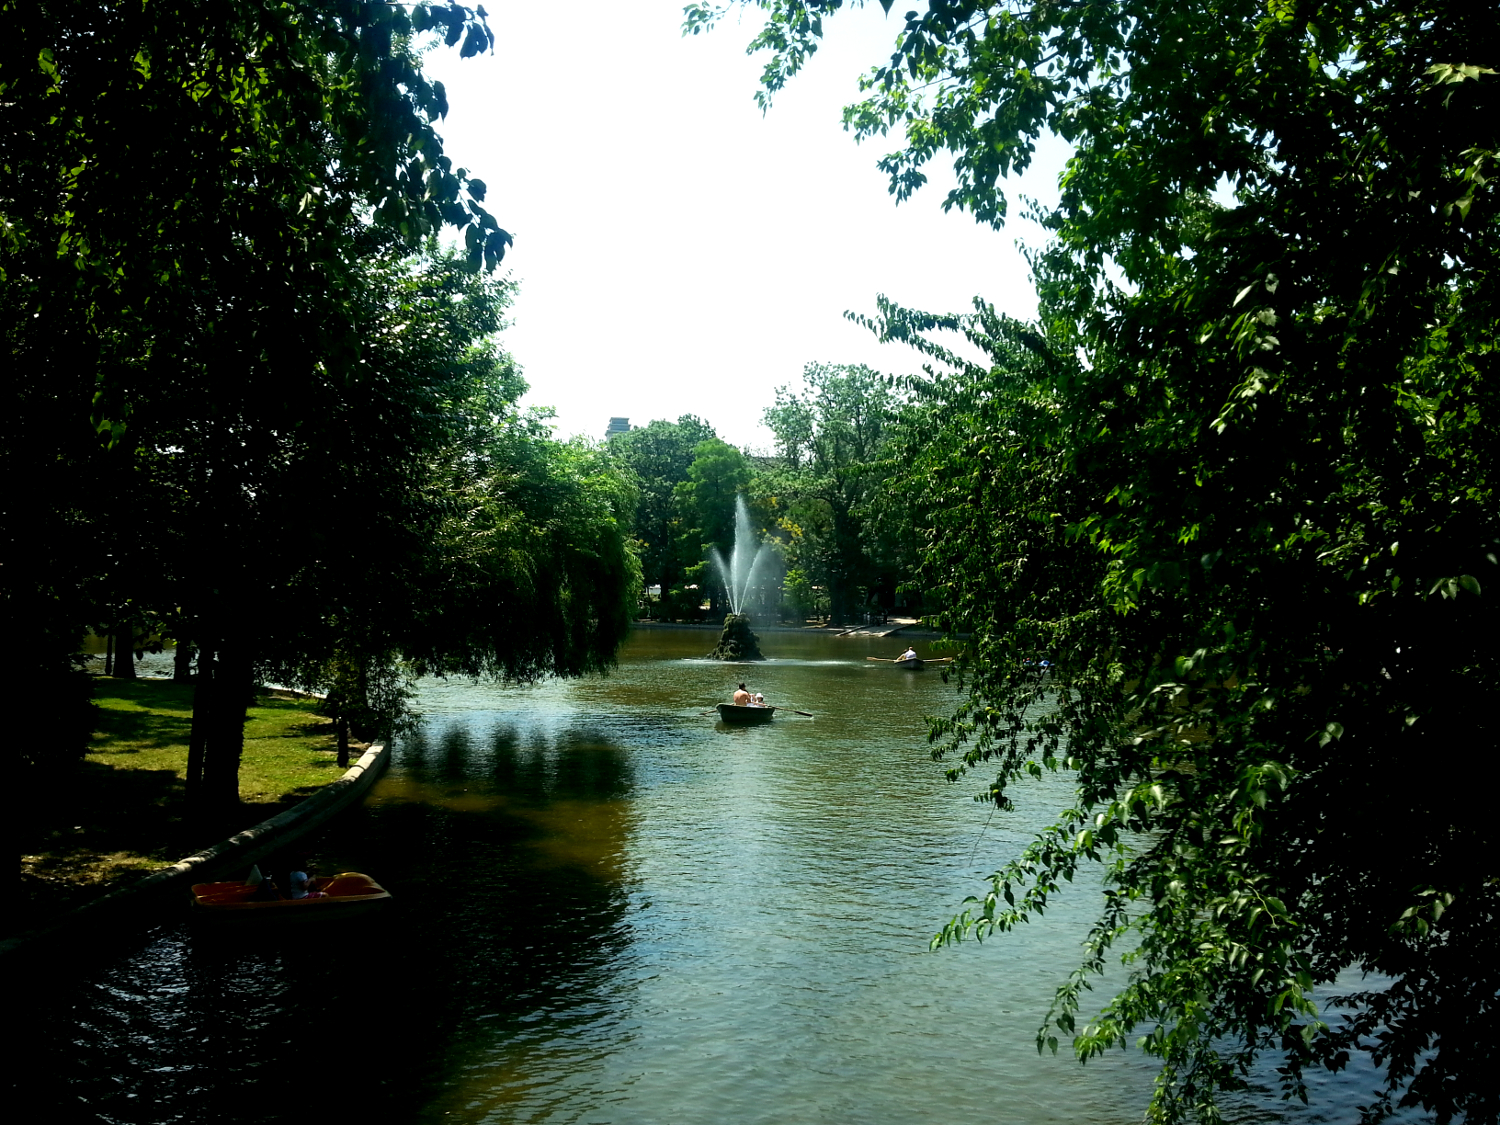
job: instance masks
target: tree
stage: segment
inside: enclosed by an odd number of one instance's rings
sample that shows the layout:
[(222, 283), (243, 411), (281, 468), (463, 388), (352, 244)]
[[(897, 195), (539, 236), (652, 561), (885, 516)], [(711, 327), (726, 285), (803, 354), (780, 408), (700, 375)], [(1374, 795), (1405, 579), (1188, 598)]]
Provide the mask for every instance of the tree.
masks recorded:
[[(371, 737), (400, 718), (407, 675), (425, 670), (530, 681), (546, 674), (577, 675), (609, 666), (639, 594), (639, 569), (628, 533), (635, 492), (599, 452), (552, 441), (544, 420), (516, 406), (527, 387), (513, 359), (494, 344), (515, 286), (477, 275), (452, 253), (434, 251), (421, 261), (397, 256), (371, 277), (362, 332), (372, 384), (321, 417), (308, 447), (294, 459), (302, 480), (274, 510), (290, 529), (292, 571), (284, 586), (290, 629), (265, 647), (268, 674), (311, 687), (339, 682), (335, 710)], [(378, 447), (350, 446), (340, 435), (370, 431), (388, 435)], [(316, 479), (325, 504), (309, 509), (293, 500)], [(381, 550), (352, 560), (346, 545), (370, 538)]]
[[(494, 343), (515, 285), (476, 274), (456, 254), (431, 247), (420, 259), (398, 254), (366, 266), (360, 291), (362, 356), (355, 393), (323, 401), (281, 457), (282, 473), (261, 485), (267, 497), (256, 531), (262, 549), (254, 575), (258, 603), (268, 610), (253, 635), (254, 677), (326, 692), (325, 709), (335, 721), (343, 757), (351, 733), (367, 740), (388, 736), (407, 721), (413, 677), (426, 672), (530, 681), (549, 674), (576, 675), (607, 668), (624, 636), (639, 592), (639, 567), (627, 532), (635, 493), (598, 451), (552, 441), (543, 415), (520, 411), (517, 402), (528, 388), (512, 358)], [(381, 433), (378, 444), (354, 443), (348, 434)], [(315, 490), (319, 504), (297, 502)]]
[(484, 19), (468, 8), (332, 2), (314, 5), (182, 1), (160, 4), (7, 4), (0, 58), (0, 164), (5, 168), (0, 266), (8, 366), (19, 373), (5, 417), (4, 452), (11, 478), (37, 464), (68, 463), (53, 486), (19, 497), (9, 506), (7, 526), (17, 543), (68, 545), (57, 524), (69, 523), (86, 537), (109, 528), (106, 570), (90, 579), (46, 549), (14, 553), (29, 565), (7, 572), (5, 598), (23, 638), (48, 633), (31, 607), (52, 603), (77, 625), (101, 619), (100, 607), (162, 603), (161, 516), (181, 507), (178, 493), (137, 489), (142, 463), (191, 447), (198, 488), (189, 494), (202, 531), (173, 564), (195, 586), (191, 616), (204, 644), (203, 703), (215, 717), (206, 746), (220, 798), (230, 800), (254, 655), (241, 635), (253, 597), (254, 514), (266, 498), (261, 473), (275, 472), (317, 389), (350, 388), (359, 362), (355, 272), (362, 260), (396, 245), (413, 248), (444, 224), (463, 230), (472, 264), (495, 266), (510, 239), (483, 207), (484, 185), (445, 158), (433, 122), (447, 111), (444, 91), (421, 75), (412, 37), (436, 31), (468, 55), (491, 45)]
[[(750, 484), (750, 466), (743, 453), (717, 438), (708, 438), (693, 447), (693, 459), (688, 469), (688, 479), (677, 486), (675, 497), (686, 520), (682, 540), (686, 555), (697, 560), (697, 569), (689, 573), (689, 577), (704, 577), (709, 553), (716, 551), (726, 558), (732, 553), (735, 535), (736, 502)], [(716, 581), (709, 581), (711, 613), (722, 613), (721, 585)]]
[(495, 425), (480, 456), (465, 464), (451, 464), (445, 517), (438, 532), (439, 550), (431, 554), (414, 630), (401, 638), (401, 651), (421, 669), (529, 682), (547, 675), (576, 676), (608, 669), (630, 626), (641, 587), (640, 563), (629, 534), (636, 498), (634, 488), (602, 449), (580, 442), (562, 443), (552, 440), (543, 417), (512, 416)]
[[(1057, 208), (1040, 214), (1054, 241), (1033, 262), (1043, 322), (1029, 330), (992, 317), (930, 318), (886, 306), (875, 324), (893, 340), (958, 327), (987, 347), (995, 363), (934, 381), (929, 436), (954, 432), (919, 470), (944, 484), (931, 516), (930, 578), (948, 584), (950, 628), (971, 630), (964, 709), (934, 728), (940, 751), (999, 766), (988, 797), (1005, 809), (1013, 779), (1045, 768), (1075, 771), (1079, 799), (939, 940), (1007, 928), (1034, 912), (1086, 860), (1106, 863), (1105, 906), (1081, 970), (1062, 987), (1038, 1044), (1069, 1034), (1084, 1059), (1140, 1029), (1163, 1064), (1152, 1117), (1214, 1119), (1216, 1091), (1237, 1086), (1262, 1051), (1279, 1053), (1285, 1095), (1306, 1097), (1303, 1069), (1366, 1052), (1384, 1078), (1364, 1117), (1418, 1104), (1442, 1120), (1495, 1121), (1500, 1110), (1487, 1062), (1495, 1049), (1498, 889), (1488, 870), (1495, 829), (1460, 800), (1455, 781), (1478, 770), (1500, 695), (1492, 587), (1500, 538), (1494, 493), (1496, 277), (1497, 26), (1489, 14), (1406, 0), (1363, 5), (1225, 2), (1002, 6), (936, 0), (906, 17), (890, 64), (873, 69), (845, 123), (862, 138), (900, 128), (904, 142), (880, 163), (904, 199), (940, 150), (952, 153), (958, 183), (945, 201), (996, 224), (1007, 214), (999, 178), (1023, 166), (1046, 128), (1075, 144)], [(766, 96), (801, 66), (838, 2), (768, 0)], [(1136, 940), (1130, 981), (1085, 1028), (1074, 1027), (1083, 986), (1127, 935)], [(1389, 978), (1388, 986), (1313, 996), (1351, 966)], [(1060, 664), (1044, 708), (1029, 656)]]
[(607, 446), (613, 455), (622, 461), (633, 475), (639, 497), (634, 520), (634, 533), (641, 546), (642, 569), (649, 583), (659, 584), (664, 598), (673, 587), (682, 585), (686, 568), (701, 561), (695, 544), (690, 557), (684, 556), (683, 515), (675, 492), (678, 486), (688, 481), (695, 446), (716, 436), (711, 426), (692, 415), (682, 415), (675, 423), (661, 420), (612, 436)]
[[(427, 664), (521, 678), (595, 670), (613, 658), (639, 578), (623, 529), (630, 489), (593, 454), (555, 445), (514, 404), (525, 383), (493, 341), (509, 290), (485, 281), (512, 240), (483, 206), (485, 185), (445, 157), (435, 124), (448, 109), (443, 89), (420, 72), (422, 41), (435, 35), (469, 56), (493, 43), (481, 11), (454, 5), (203, 3), (179, 3), (7, 6), (0, 86), (3, 233), (0, 237), (0, 294), (10, 366), (23, 374), (2, 424), (6, 467), (14, 479), (41, 463), (61, 470), (6, 514), (12, 542), (40, 545), (22, 569), (6, 568), (4, 594), (25, 638), (58, 639), (104, 617), (168, 620), (200, 650), (188, 784), (197, 804), (234, 806), (246, 703), (262, 676), (338, 685), (336, 711), (378, 724), (398, 714), (407, 670)], [(463, 233), (462, 257), (435, 253), (428, 242), (444, 226)], [(470, 608), (445, 620), (432, 600), (438, 590)]]
[[(261, 608), (252, 619), (235, 620), (229, 642), (194, 574), (177, 575), (169, 593), (193, 612), (194, 632), (212, 655), (201, 662), (189, 783), (230, 801), (238, 756), (212, 753), (214, 734), (238, 724), (253, 683), (268, 680), (329, 691), (329, 707), (341, 736), (384, 737), (402, 720), (411, 678), (424, 670), (528, 680), (547, 674), (576, 675), (606, 667), (623, 637), (639, 590), (639, 570), (627, 534), (634, 493), (598, 454), (554, 443), (540, 419), (521, 413), (515, 403), (527, 388), (513, 362), (493, 342), (513, 287), (483, 278), (452, 253), (432, 252), (416, 261), (398, 252), (354, 270), (362, 355), (346, 382), (310, 382), (300, 406), (314, 408), (275, 438), (274, 455), (255, 459), (254, 504), (239, 510), (237, 536), (256, 545), (252, 563), (231, 572), (235, 593)], [(189, 426), (141, 460), (142, 492), (176, 486), (193, 502), (212, 501), (216, 494), (198, 475), (216, 462), (191, 440)], [(218, 533), (222, 523), (191, 508), (171, 529), (195, 550)], [(221, 654), (228, 650), (248, 664), (226, 668)], [(353, 442), (350, 435), (380, 435), (377, 442)], [(210, 577), (227, 586), (224, 567)]]
[(786, 510), (782, 516), (798, 528), (791, 565), (829, 590), (831, 619), (837, 624), (848, 620), (856, 605), (864, 605), (870, 591), (883, 587), (893, 596), (895, 581), (879, 564), (871, 509), (879, 489), (875, 468), (897, 405), (883, 377), (865, 366), (810, 363), (803, 370), (804, 394), (800, 396), (783, 387), (777, 391), (776, 405), (765, 411), (765, 422), (776, 438), (778, 452), (786, 471), (762, 486), (775, 492)]

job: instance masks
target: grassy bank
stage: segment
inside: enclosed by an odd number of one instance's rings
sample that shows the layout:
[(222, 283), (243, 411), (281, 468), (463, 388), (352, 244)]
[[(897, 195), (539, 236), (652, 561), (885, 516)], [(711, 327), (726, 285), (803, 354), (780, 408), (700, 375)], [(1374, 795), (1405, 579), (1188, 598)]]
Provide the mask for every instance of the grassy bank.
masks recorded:
[(23, 840), (22, 891), (26, 903), (23, 929), (130, 879), (167, 864), (281, 811), (339, 776), (331, 721), (314, 713), (315, 701), (276, 694), (263, 695), (249, 712), (240, 777), (241, 809), (210, 820), (185, 818), (183, 789), (191, 720), (192, 687), (159, 680), (123, 680), (100, 677), (96, 682), (97, 724), (88, 756), (48, 791), (26, 795), (28, 826)]

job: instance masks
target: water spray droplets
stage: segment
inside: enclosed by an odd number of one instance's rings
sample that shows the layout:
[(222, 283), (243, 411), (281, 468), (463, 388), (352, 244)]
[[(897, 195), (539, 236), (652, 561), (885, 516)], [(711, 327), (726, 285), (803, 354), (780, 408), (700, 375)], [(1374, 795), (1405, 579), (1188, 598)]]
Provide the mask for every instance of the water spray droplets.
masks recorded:
[(723, 554), (716, 549), (710, 551), (709, 558), (727, 592), (731, 612), (737, 615), (742, 613), (750, 592), (762, 578), (763, 562), (771, 556), (768, 545), (757, 540), (743, 495), (736, 497), (735, 535), (730, 560), (726, 563)]

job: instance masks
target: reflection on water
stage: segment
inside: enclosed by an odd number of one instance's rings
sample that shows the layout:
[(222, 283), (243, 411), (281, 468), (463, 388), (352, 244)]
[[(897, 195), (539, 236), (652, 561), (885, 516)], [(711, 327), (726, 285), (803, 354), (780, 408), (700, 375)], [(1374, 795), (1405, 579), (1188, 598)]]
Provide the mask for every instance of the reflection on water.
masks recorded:
[[(64, 1118), (122, 1122), (307, 1120), (375, 1114), (383, 1122), (908, 1122), (982, 1115), (1010, 1122), (1137, 1121), (1155, 1069), (1135, 1051), (1088, 1064), (1036, 1055), (1032, 1034), (1058, 980), (1071, 967), (1095, 905), (1082, 888), (1063, 897), (1046, 921), (982, 946), (929, 955), (925, 940), (990, 870), (1069, 800), (1065, 778), (1033, 784), (1019, 813), (991, 819), (927, 757), (923, 716), (947, 709), (951, 691), (936, 672), (909, 673), (864, 660), (901, 647), (868, 639), (766, 634), (767, 664), (727, 666), (699, 659), (713, 640), (707, 632), (663, 630), (636, 634), (612, 677), (510, 688), (435, 681), (422, 687), (427, 719), (365, 806), (335, 823), (313, 846), (319, 868), (367, 870), (396, 894), (390, 910), (364, 925), (299, 933), (201, 934), (177, 919), (68, 961), (68, 974), (37, 982), (17, 1083)], [(812, 720), (784, 714), (767, 726), (726, 728), (704, 713), (743, 679), (774, 704), (814, 712)], [(1298, 1120), (1348, 1120), (1350, 1101), (1334, 1091), (1335, 1113), (1298, 1114)]]

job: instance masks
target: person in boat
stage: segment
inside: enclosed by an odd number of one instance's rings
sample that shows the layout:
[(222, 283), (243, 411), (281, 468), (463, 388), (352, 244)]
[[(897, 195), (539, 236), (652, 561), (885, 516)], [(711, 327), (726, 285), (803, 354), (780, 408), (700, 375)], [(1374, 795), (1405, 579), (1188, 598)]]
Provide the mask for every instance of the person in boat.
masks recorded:
[(262, 878), (250, 884), (254, 889), (249, 897), (249, 901), (259, 902), (278, 901), (283, 898), (275, 881), (269, 878)]
[(753, 706), (762, 708), (766, 706), (763, 694), (757, 692), (753, 697), (751, 704)]
[(913, 647), (908, 646), (908, 648), (896, 659), (899, 661), (903, 661), (916, 659), (917, 655)]
[(311, 881), (307, 873), (302, 870), (291, 871), (288, 877), (288, 897), (293, 900), (312, 899), (327, 897), (326, 892), (312, 889)]
[(733, 693), (732, 700), (733, 705), (741, 707), (749, 706), (751, 702), (751, 696), (744, 683), (740, 683), (737, 690)]
[(252, 889), (248, 901), (278, 901), (281, 897), (278, 887), (274, 881), (264, 877), (258, 865), (253, 865), (247, 875), (244, 881), (245, 886)]

